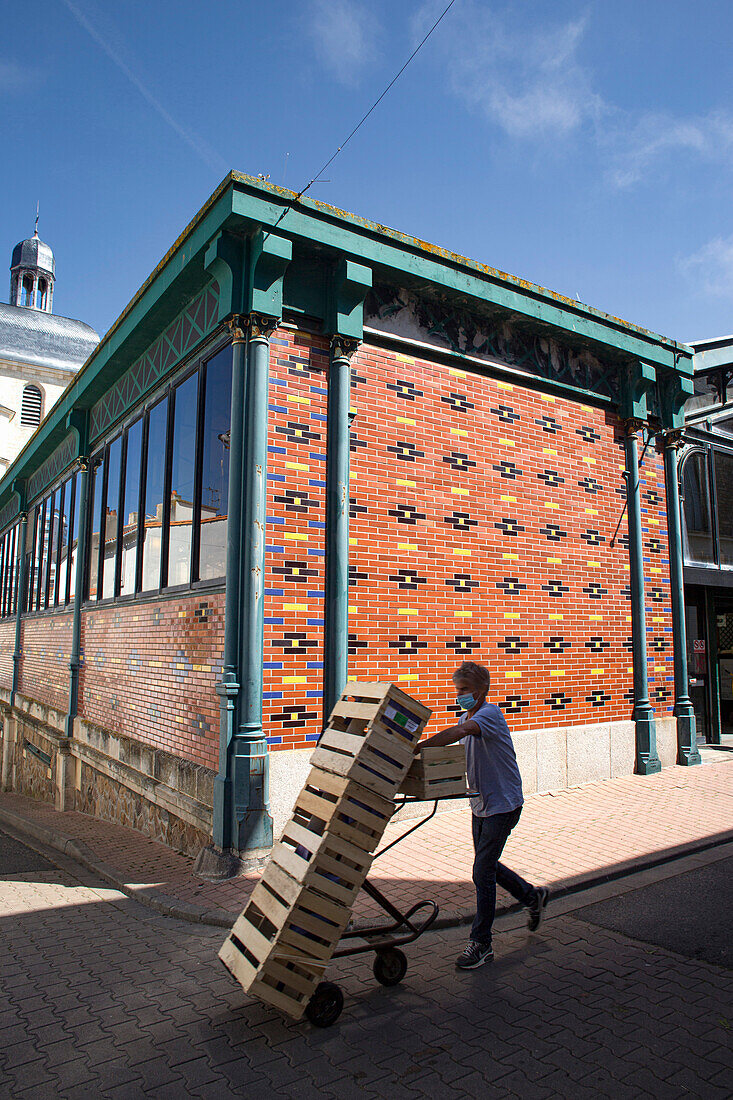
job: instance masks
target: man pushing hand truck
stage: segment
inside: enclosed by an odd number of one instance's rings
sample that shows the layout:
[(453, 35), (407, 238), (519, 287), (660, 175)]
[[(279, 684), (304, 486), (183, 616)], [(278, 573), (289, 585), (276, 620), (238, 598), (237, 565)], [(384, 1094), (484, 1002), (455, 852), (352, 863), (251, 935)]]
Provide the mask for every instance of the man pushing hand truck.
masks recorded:
[(520, 774), (510, 733), (504, 715), (498, 706), (487, 701), (491, 675), (486, 667), (474, 662), (464, 662), (451, 676), (457, 693), (457, 702), (464, 712), (455, 725), (440, 731), (420, 744), (420, 749), (427, 745), (446, 746), (460, 741), (465, 746), (467, 781), (471, 793), (472, 827), (475, 856), (473, 870), (477, 908), (469, 942), (455, 963), (459, 969), (472, 969), (493, 960), (492, 928), (495, 915), (497, 883), (528, 909), (528, 928), (535, 932), (540, 925), (550, 892), (545, 888), (533, 886), (499, 861), (509, 835), (519, 821), (524, 801)]

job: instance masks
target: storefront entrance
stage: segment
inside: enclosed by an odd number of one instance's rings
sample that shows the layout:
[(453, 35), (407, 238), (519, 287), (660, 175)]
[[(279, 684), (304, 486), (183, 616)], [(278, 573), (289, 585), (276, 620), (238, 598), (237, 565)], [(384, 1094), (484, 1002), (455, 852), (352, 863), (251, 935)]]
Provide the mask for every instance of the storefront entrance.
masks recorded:
[(733, 593), (728, 589), (688, 586), (685, 603), (689, 689), (695, 712), (698, 744), (733, 745)]

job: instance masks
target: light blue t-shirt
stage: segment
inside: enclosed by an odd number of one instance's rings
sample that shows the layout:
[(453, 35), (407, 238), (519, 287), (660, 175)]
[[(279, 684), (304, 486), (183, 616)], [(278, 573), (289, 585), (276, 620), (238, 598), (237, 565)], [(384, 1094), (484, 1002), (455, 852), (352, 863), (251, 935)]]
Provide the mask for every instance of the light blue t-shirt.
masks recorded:
[[(472, 812), (478, 817), (488, 817), (512, 811), (524, 804), (521, 778), (510, 733), (503, 712), (494, 704), (486, 702), (470, 717), (481, 729), (480, 735), (470, 735), (461, 739), (466, 751), (466, 766), (469, 791), (478, 793), (470, 799)], [(467, 711), (458, 719), (458, 725), (467, 720)]]

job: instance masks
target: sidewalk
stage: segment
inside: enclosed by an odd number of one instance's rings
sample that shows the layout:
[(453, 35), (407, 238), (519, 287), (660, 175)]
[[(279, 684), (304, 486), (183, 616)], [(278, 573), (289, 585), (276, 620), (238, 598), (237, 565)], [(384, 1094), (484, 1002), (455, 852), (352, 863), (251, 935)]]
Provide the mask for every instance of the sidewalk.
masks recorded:
[[(634, 776), (585, 784), (580, 787), (528, 797), (520, 823), (510, 837), (502, 860), (533, 883), (548, 885), (553, 893), (566, 893), (685, 854), (733, 839), (733, 754), (721, 754), (717, 761), (690, 768), (673, 767), (649, 777)], [(160, 911), (183, 919), (229, 927), (243, 907), (257, 875), (241, 877), (222, 884), (211, 884), (192, 876), (193, 859), (178, 854), (133, 830), (73, 812), (57, 814), (51, 806), (14, 794), (0, 795), (0, 824), (49, 848), (65, 852), (125, 892)], [(374, 863), (369, 879), (403, 910), (424, 898), (435, 900), (441, 908), (441, 925), (469, 921), (474, 911), (470, 814), (468, 807), (438, 815)], [(363, 892), (353, 911), (357, 928), (385, 916)], [(390, 824), (384, 845), (409, 830), (415, 821)], [(499, 890), (499, 910), (509, 908), (513, 900)]]

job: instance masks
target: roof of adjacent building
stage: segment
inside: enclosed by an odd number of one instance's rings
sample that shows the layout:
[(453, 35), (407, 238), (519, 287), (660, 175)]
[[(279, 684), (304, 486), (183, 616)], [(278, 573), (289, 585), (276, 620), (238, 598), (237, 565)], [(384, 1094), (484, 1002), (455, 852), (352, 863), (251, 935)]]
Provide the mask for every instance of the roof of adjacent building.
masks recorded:
[(99, 343), (99, 336), (93, 328), (81, 321), (30, 308), (0, 303), (0, 358), (32, 366), (63, 370), (78, 370), (84, 363)]

